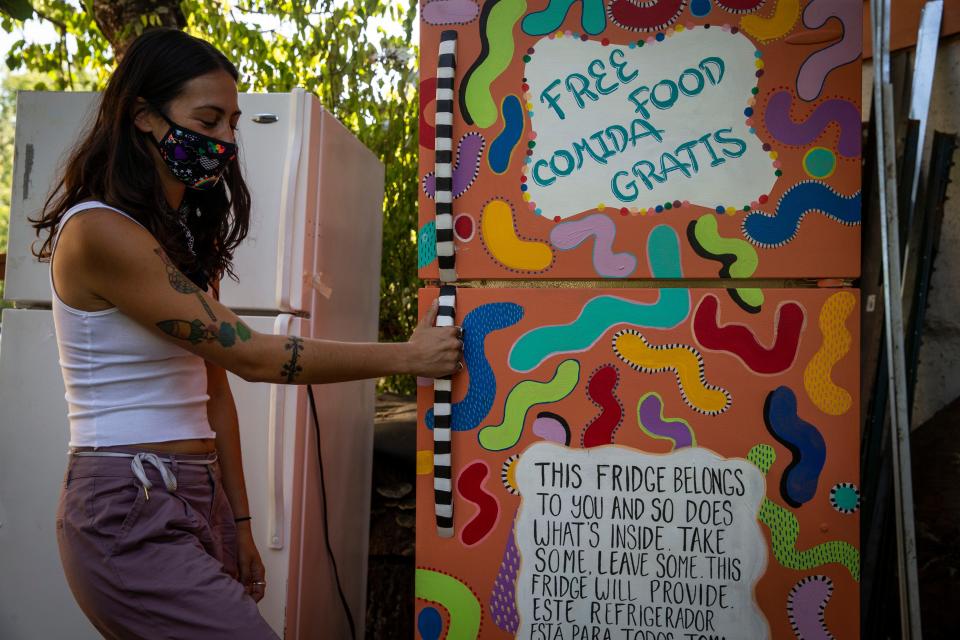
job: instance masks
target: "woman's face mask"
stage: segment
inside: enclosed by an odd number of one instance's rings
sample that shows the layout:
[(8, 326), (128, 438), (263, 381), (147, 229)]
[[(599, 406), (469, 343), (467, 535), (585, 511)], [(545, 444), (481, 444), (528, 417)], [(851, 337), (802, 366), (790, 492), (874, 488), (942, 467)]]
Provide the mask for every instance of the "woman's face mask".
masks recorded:
[(178, 125), (157, 109), (161, 116), (169, 123), (170, 127), (167, 132), (156, 145), (161, 156), (174, 176), (188, 187), (197, 190), (205, 190), (215, 186), (231, 161), (236, 157), (238, 146), (234, 143), (222, 141)]

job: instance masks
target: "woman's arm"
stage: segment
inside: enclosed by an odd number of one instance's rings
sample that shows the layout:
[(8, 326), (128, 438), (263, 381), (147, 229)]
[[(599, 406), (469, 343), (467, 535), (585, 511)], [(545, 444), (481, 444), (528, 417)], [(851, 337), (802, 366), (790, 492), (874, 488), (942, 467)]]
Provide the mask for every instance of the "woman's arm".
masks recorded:
[(78, 242), (58, 247), (58, 252), (71, 246), (81, 253), (69, 262), (82, 272), (80, 276), (90, 291), (115, 305), (126, 315), (157, 334), (249, 381), (295, 384), (307, 384), (371, 378), (401, 373), (410, 373), (427, 377), (450, 375), (458, 369), (462, 346), (453, 327), (432, 327), (435, 310), (424, 319), (407, 343), (354, 343), (258, 333), (246, 326), (232, 311), (198, 288), (175, 267), (150, 233), (132, 221), (109, 210), (91, 209), (71, 221)]

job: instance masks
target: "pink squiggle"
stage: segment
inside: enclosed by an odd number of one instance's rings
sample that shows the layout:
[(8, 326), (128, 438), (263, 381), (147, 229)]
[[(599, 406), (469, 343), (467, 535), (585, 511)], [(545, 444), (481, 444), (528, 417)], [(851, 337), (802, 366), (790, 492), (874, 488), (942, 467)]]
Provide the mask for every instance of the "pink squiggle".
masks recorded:
[(858, 107), (848, 100), (836, 99), (825, 100), (818, 105), (805, 121), (798, 123), (791, 118), (790, 113), (793, 101), (792, 92), (786, 90), (773, 94), (770, 98), (765, 113), (765, 126), (777, 141), (794, 146), (806, 145), (816, 140), (831, 123), (836, 123), (840, 129), (838, 148), (840, 155), (844, 157), (858, 157), (861, 152), (861, 116)]
[(832, 596), (833, 588), (832, 580), (828, 577), (823, 575), (813, 575), (801, 579), (791, 590), (788, 596), (787, 607), (790, 622), (796, 637), (806, 640), (835, 640), (835, 636), (830, 632), (825, 623), (824, 610)]
[(862, 51), (862, 3), (858, 0), (812, 0), (804, 11), (803, 20), (806, 27), (810, 29), (819, 29), (832, 17), (838, 18), (843, 26), (843, 35), (840, 41), (814, 53), (801, 66), (797, 79), (797, 93), (805, 101), (815, 100), (821, 94), (826, 77), (835, 69), (860, 58)]
[(637, 266), (636, 257), (630, 253), (613, 253), (613, 244), (616, 233), (615, 223), (607, 216), (597, 213), (584, 218), (556, 225), (551, 232), (550, 240), (554, 247), (561, 250), (572, 249), (594, 236), (593, 264), (597, 273), (604, 277), (621, 278), (630, 276)]
[(421, 11), (423, 21), (431, 25), (442, 25), (465, 24), (474, 20), (479, 13), (479, 7), (474, 0), (431, 0), (423, 6)]

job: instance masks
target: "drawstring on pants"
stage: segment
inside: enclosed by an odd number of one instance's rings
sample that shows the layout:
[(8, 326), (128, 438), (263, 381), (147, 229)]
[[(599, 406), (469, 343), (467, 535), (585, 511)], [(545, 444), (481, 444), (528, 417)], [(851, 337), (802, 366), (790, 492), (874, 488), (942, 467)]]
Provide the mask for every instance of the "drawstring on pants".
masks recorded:
[(147, 476), (144, 466), (144, 462), (149, 463), (159, 472), (166, 488), (171, 493), (176, 492), (178, 486), (176, 477), (164, 463), (211, 465), (217, 461), (216, 454), (212, 460), (190, 460), (163, 458), (152, 452), (139, 452), (134, 454), (117, 452), (97, 451), (77, 451), (69, 450), (68, 455), (88, 457), (131, 457), (131, 468), (134, 475), (140, 482), (144, 490), (146, 500), (149, 500), (149, 490), (154, 486), (152, 482)]

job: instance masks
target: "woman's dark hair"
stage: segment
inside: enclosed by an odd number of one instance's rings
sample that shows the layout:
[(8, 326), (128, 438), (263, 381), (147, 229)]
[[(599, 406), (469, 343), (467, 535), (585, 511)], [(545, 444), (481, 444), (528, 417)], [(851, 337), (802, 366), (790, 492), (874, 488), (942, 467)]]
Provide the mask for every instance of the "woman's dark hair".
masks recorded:
[(199, 208), (202, 216), (188, 215), (186, 220), (193, 236), (195, 256), (189, 251), (184, 231), (166, 201), (147, 136), (136, 128), (133, 120), (138, 97), (165, 113), (170, 102), (180, 94), (188, 81), (214, 71), (225, 70), (237, 81), (237, 68), (211, 44), (174, 29), (158, 28), (146, 31), (128, 48), (103, 93), (94, 125), (71, 152), (57, 187), (50, 195), (39, 218), (30, 220), (39, 238), (41, 228), (51, 231), (36, 257), (48, 261), (51, 254), (51, 239), (64, 212), (77, 203), (89, 199), (99, 200), (132, 215), (151, 232), (172, 260), (202, 286), (210, 279), (226, 273), (237, 280), (232, 268), (233, 251), (246, 236), (249, 224), (250, 195), (241, 174), (238, 158), (231, 161), (216, 187), (202, 191), (187, 189), (185, 195), (192, 210)]

